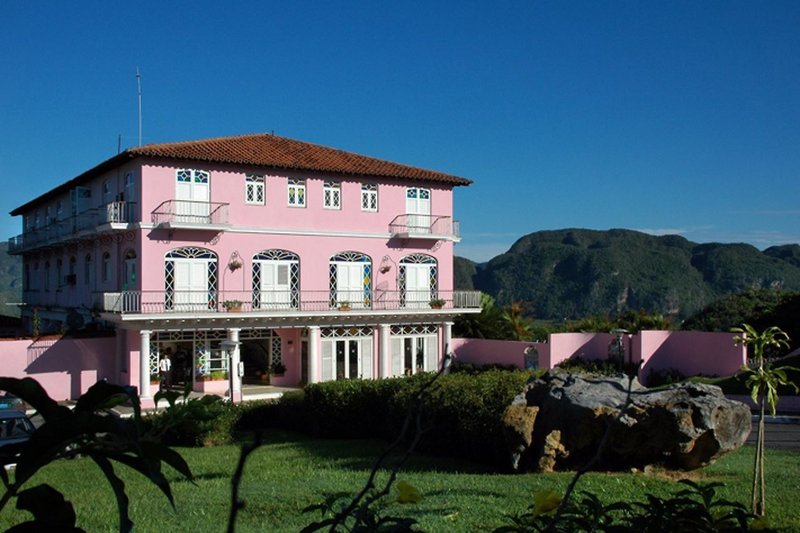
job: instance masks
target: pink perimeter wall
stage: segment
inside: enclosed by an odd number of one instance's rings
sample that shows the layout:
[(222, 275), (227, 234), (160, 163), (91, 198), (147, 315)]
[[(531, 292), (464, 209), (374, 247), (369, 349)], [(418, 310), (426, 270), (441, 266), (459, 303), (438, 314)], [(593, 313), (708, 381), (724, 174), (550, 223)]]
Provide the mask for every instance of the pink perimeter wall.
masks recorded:
[(53, 399), (57, 401), (77, 398), (100, 379), (106, 378), (110, 380), (114, 374), (116, 341), (114, 337), (83, 339), (63, 339), (59, 337), (44, 337), (39, 339), (11, 340), (0, 340), (0, 376), (20, 378), (29, 377), (36, 379)]
[(704, 375), (719, 376), (734, 375), (746, 362), (746, 349), (742, 346), (736, 346), (733, 339), (735, 335), (731, 333), (687, 331), (670, 332), (666, 331), (641, 331), (633, 340), (638, 345), (643, 363), (639, 375), (647, 376), (650, 372), (665, 369), (675, 369), (686, 375)]
[[(733, 339), (734, 335), (729, 333), (686, 331), (643, 331), (637, 334), (624, 336), (623, 343), (626, 353), (643, 362), (639, 372), (639, 379), (644, 383), (650, 372), (665, 369), (675, 369), (687, 376), (697, 375), (726, 376), (735, 374), (747, 360), (745, 347), (735, 345)], [(563, 333), (550, 335), (548, 343), (541, 343), (477, 339), (453, 339), (452, 344), (457, 360), (479, 365), (497, 363), (506, 365), (510, 363), (524, 369), (524, 348), (535, 346), (539, 354), (539, 367), (549, 369), (570, 358), (595, 359), (607, 359), (608, 346), (615, 339), (614, 335), (606, 333)]]
[(540, 367), (544, 351), (549, 354), (549, 346), (545, 343), (538, 343), (514, 341), (504, 341), (481, 339), (475, 339), (453, 338), (451, 342), (452, 351), (455, 355), (458, 362), (468, 363), (478, 365), (490, 364), (513, 365), (524, 368), (525, 355), (524, 350), (532, 345), (537, 348), (539, 355), (539, 361)]

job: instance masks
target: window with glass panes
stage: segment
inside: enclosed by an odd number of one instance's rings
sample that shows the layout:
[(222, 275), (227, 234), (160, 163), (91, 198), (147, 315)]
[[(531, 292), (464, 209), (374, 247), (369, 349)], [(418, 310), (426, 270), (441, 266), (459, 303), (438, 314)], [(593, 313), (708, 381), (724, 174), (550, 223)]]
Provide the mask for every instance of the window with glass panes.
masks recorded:
[(264, 176), (258, 175), (246, 175), (245, 202), (249, 204), (254, 204), (263, 205), (265, 202), (265, 185)]
[(305, 180), (293, 179), (288, 179), (288, 205), (292, 207), (305, 207), (306, 203), (306, 185)]
[(341, 189), (339, 183), (331, 181), (325, 181), (323, 187), (323, 207), (327, 209), (341, 209)]
[(377, 184), (369, 183), (364, 183), (361, 188), (361, 207), (363, 211), (377, 211), (378, 207), (378, 197)]

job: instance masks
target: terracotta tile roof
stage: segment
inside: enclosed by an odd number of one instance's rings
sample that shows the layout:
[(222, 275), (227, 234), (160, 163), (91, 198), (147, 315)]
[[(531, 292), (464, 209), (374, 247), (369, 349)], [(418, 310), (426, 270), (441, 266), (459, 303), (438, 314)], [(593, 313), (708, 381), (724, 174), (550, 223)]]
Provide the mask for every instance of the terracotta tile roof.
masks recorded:
[(440, 182), (455, 185), (470, 185), (471, 180), (431, 170), (400, 164), (319, 145), (295, 140), (270, 134), (251, 134), (238, 136), (206, 139), (193, 141), (147, 145), (127, 150), (130, 155), (260, 166), (354, 175), (399, 178)]
[(250, 134), (182, 142), (154, 144), (131, 148), (107, 160), (11, 211), (12, 216), (20, 215), (32, 207), (66, 192), (136, 157), (154, 157), (183, 160), (236, 164), (364, 176), (396, 178), (445, 183), (455, 186), (472, 184), (471, 180), (431, 170), (396, 163), (323, 146), (269, 134)]

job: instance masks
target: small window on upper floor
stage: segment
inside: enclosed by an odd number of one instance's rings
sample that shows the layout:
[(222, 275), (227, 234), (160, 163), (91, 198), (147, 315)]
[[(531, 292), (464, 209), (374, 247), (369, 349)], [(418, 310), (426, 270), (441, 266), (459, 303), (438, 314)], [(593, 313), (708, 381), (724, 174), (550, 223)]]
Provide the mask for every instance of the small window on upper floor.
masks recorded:
[(125, 176), (125, 200), (129, 202), (134, 201), (135, 197), (135, 185), (134, 176), (133, 172), (128, 171)]
[(102, 255), (101, 274), (101, 280), (108, 283), (110, 275), (110, 255), (107, 251)]
[(56, 205), (56, 216), (59, 220), (63, 218), (63, 200), (59, 200)]
[(341, 187), (339, 183), (332, 181), (325, 181), (323, 187), (323, 207), (327, 209), (341, 209)]
[(291, 207), (305, 207), (306, 203), (306, 184), (305, 180), (295, 179), (288, 179), (288, 205)]
[(107, 204), (112, 201), (112, 197), (111, 184), (110, 180), (104, 180), (102, 186), (102, 190), (103, 204)]
[(247, 174), (245, 180), (245, 202), (249, 204), (265, 205), (265, 185), (264, 176), (260, 175), (253, 175)]
[(371, 183), (364, 183), (361, 187), (361, 207), (362, 211), (378, 211), (378, 191), (377, 184)]

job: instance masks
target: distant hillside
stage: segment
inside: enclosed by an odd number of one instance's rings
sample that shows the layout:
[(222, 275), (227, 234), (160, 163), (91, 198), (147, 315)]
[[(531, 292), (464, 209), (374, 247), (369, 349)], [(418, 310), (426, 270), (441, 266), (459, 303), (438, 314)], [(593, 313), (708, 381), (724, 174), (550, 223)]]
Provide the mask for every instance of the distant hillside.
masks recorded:
[(0, 315), (13, 316), (19, 316), (19, 307), (6, 305), (8, 303), (15, 303), (21, 301), (22, 293), (22, 262), (20, 256), (12, 256), (8, 255), (8, 242), (0, 242)]
[(598, 314), (614, 314), (627, 310), (643, 310), (686, 317), (722, 296), (749, 289), (774, 288), (800, 291), (800, 246), (790, 245), (771, 248), (763, 252), (747, 244), (697, 244), (678, 236), (654, 236), (635, 231), (618, 229), (606, 231), (565, 229), (532, 233), (519, 239), (508, 251), (479, 266), (460, 258), (456, 259), (456, 283), (458, 288), (471, 288), (460, 278), (474, 268), (471, 287), (492, 294), (501, 306), (517, 300), (527, 301), (537, 317), (548, 319), (578, 318)]

